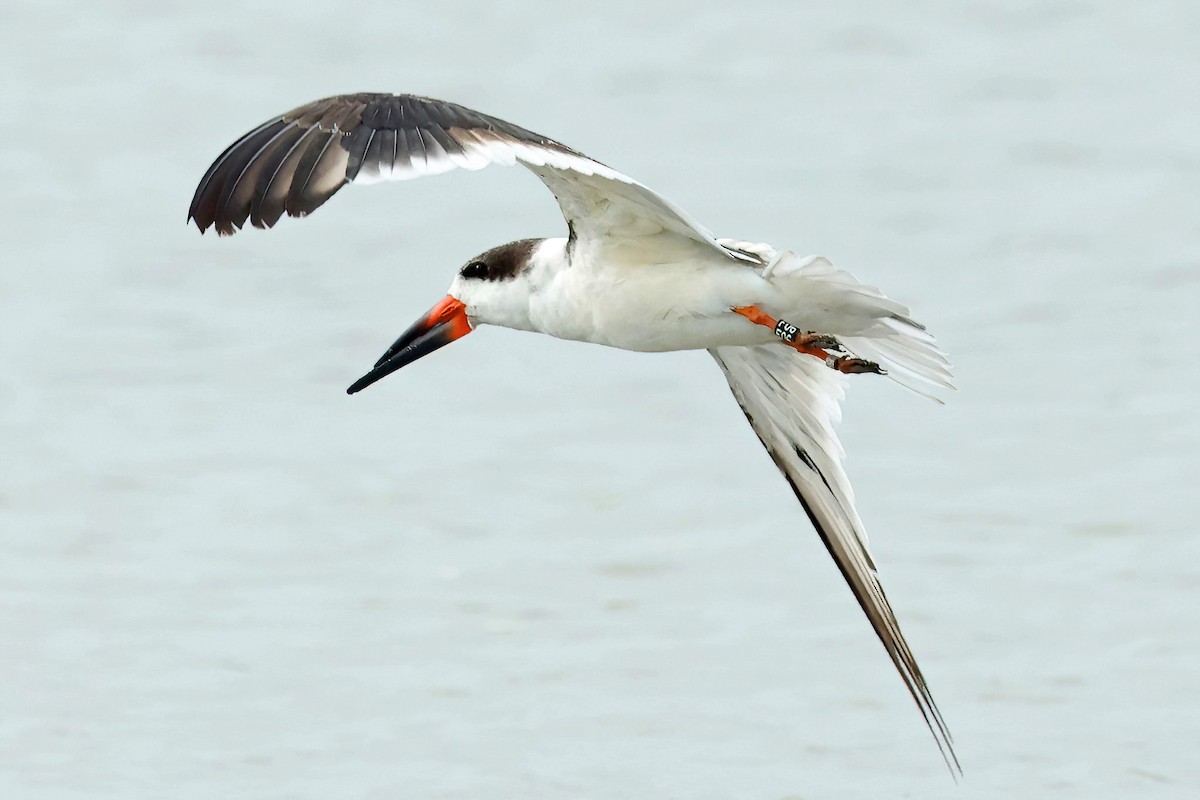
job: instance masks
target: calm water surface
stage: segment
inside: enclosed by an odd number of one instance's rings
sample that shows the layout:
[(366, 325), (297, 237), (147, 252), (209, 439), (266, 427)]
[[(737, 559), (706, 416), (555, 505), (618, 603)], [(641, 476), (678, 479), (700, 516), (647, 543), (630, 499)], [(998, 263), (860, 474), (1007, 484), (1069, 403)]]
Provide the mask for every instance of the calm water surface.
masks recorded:
[[(846, 4), (817, 8), (750, 2), (712, 13), (682, 2), (546, 8), (533, 2), (476, 4), (10, 3), (0, 10), (2, 85), (0, 351), (0, 795), (9, 798), (831, 798), (1192, 797), (1200, 778), (1200, 566), (1196, 519), (1200, 202), (1200, 13), (1195, 3)], [(500, 241), (563, 231), (554, 203), (530, 174), (504, 169), (345, 192), (312, 219), (221, 241), (184, 226), (185, 207), (204, 168), (233, 137), (270, 115), (321, 95), (354, 90), (411, 90), (473, 105), (561, 139), (642, 179), (721, 233), (824, 254), (911, 305), (955, 358), (961, 391), (940, 408), (883, 381), (855, 380), (842, 427), (850, 471), (888, 590), (955, 735), (967, 777), (956, 788), (854, 601), (705, 354), (638, 355), (488, 329), (352, 399), (342, 391), (444, 288), (465, 258)]]

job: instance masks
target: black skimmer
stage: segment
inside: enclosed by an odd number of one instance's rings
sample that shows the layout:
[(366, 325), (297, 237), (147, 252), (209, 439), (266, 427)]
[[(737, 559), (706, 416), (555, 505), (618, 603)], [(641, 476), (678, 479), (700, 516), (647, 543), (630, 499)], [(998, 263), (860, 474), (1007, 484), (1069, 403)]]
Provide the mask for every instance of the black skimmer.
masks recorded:
[(880, 583), (834, 432), (847, 373), (879, 373), (930, 397), (951, 387), (949, 364), (930, 334), (910, 317), (910, 311), (821, 257), (802, 258), (766, 245), (717, 238), (685, 212), (635, 180), (563, 144), (510, 123), (452, 103), (411, 95), (364, 93), (324, 98), (270, 119), (239, 138), (207, 169), (188, 210), (199, 229), (230, 236), (247, 223), (268, 229), (284, 215), (307, 216), (346, 184), (408, 179), (451, 170), (520, 163), (541, 179), (556, 197), (567, 223), (568, 236), (510, 242), (469, 259), (454, 278), (447, 295), (396, 340), (369, 372), (347, 389), (351, 394), (486, 323), (638, 351), (708, 350), (716, 359), (747, 419), (792, 489), (842, 573), (913, 698), (952, 772), (960, 771), (950, 734)]

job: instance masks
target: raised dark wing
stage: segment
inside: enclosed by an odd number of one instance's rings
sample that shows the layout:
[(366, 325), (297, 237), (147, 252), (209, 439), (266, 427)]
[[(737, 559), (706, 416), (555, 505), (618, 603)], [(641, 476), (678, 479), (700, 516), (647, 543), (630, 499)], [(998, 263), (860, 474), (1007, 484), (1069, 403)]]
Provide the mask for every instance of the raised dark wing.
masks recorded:
[(841, 463), (842, 449), (832, 426), (840, 417), (840, 402), (844, 396), (844, 376), (826, 367), (820, 360), (802, 356), (778, 344), (747, 347), (726, 347), (709, 350), (725, 373), (731, 389), (756, 434), (792, 488), (862, 608), (922, 714), (952, 772), (960, 770), (948, 730), (879, 581), (861, 520), (855, 511), (851, 486)]
[(321, 99), (271, 119), (239, 138), (217, 158), (199, 183), (188, 213), (202, 232), (213, 226), (221, 236), (233, 234), (248, 221), (260, 229), (273, 226), (283, 215), (304, 216), (315, 210), (346, 184), (408, 179), (462, 168), (476, 170), (492, 164), (524, 164), (539, 176), (555, 195), (576, 240), (630, 236), (635, 238), (668, 231), (740, 260), (749, 260), (718, 245), (711, 234), (684, 212), (633, 179), (558, 142), (502, 120), (453, 103), (406, 94), (362, 93)]

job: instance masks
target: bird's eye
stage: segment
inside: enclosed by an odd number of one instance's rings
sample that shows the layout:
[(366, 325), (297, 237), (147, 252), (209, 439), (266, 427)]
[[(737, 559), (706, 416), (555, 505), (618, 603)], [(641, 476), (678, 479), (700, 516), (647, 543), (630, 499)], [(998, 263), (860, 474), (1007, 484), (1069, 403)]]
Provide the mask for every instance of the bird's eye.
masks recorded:
[(462, 277), (470, 279), (483, 279), (488, 277), (488, 268), (487, 264), (481, 261), (472, 261), (462, 268), (461, 273)]

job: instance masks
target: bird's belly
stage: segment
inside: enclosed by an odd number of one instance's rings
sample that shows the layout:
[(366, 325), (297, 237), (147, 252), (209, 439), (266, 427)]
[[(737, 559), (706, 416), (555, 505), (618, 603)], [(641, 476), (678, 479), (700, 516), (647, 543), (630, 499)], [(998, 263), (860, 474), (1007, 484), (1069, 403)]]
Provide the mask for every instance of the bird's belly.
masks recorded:
[(770, 330), (752, 324), (740, 316), (727, 312), (717, 316), (684, 316), (638, 317), (599, 326), (591, 341), (632, 351), (655, 352), (710, 348), (720, 346), (751, 345), (777, 341)]
[(755, 273), (741, 268), (722, 269), (684, 264), (676, 265), (639, 266), (633, 273), (611, 270), (559, 288), (554, 301), (539, 308), (536, 302), (530, 307), (541, 331), (559, 338), (591, 342), (635, 351), (656, 352), (767, 343), (775, 340), (772, 332), (731, 312), (732, 307), (760, 302), (765, 285)]

